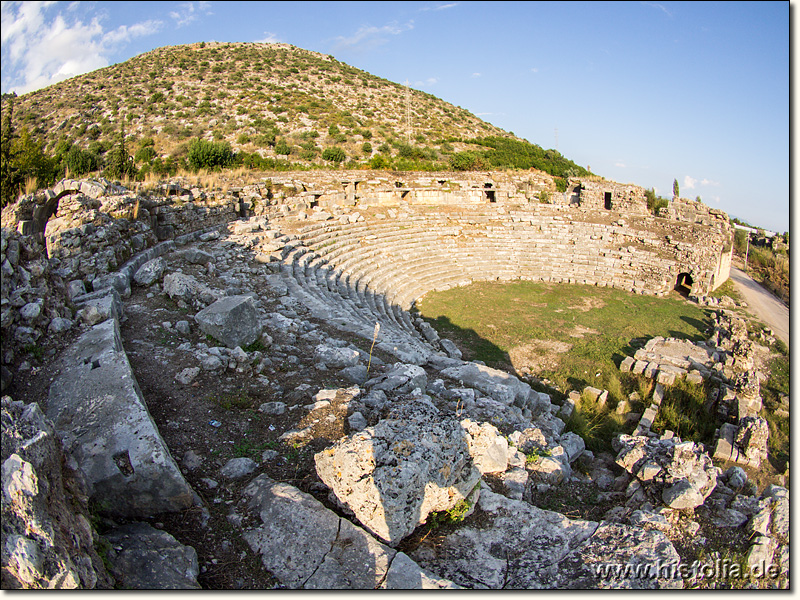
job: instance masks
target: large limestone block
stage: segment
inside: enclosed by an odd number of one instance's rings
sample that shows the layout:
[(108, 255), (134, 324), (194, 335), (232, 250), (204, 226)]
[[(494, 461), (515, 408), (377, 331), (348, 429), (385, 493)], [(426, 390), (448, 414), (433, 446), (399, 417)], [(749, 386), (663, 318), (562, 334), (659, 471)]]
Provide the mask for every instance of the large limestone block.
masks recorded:
[(179, 303), (183, 303), (190, 306), (206, 306), (214, 302), (220, 298), (220, 292), (212, 289), (199, 282), (191, 276), (178, 272), (164, 275), (162, 286), (165, 293), (172, 299)]
[(341, 440), (331, 447), (315, 455), (316, 469), (320, 478), (333, 492), (339, 501), (355, 513), (356, 517), (370, 532), (394, 546), (426, 520), (431, 512), (448, 510), (469, 495), (480, 479), (480, 472), (472, 462), (468, 434), (456, 419), (444, 416), (424, 397), (395, 406), (386, 420)]
[(680, 558), (670, 542), (662, 533), (624, 525), (570, 519), (561, 514), (541, 509), (522, 501), (510, 499), (483, 488), (476, 511), (480, 516), (481, 526), (463, 526), (434, 541), (426, 540), (410, 555), (421, 568), (464, 587), (483, 589), (564, 589), (681, 587), (681, 581), (646, 577), (636, 578), (630, 573), (605, 578), (597, 570), (605, 564), (663, 564)]
[(259, 475), (245, 488), (243, 495), (248, 507), (258, 515), (258, 525), (244, 532), (243, 536), (254, 552), (259, 554), (265, 567), (287, 587), (293, 589), (448, 589), (457, 588), (454, 584), (425, 572), (407, 556), (381, 543), (361, 528), (340, 517), (309, 495), (287, 484), (273, 481), (265, 475)]
[(26, 404), (3, 396), (1, 409), (2, 433), (2, 541), (0, 548), (2, 556), (2, 583), (4, 589), (88, 589), (113, 587), (113, 582), (94, 546), (94, 540), (86, 498), (77, 492), (81, 487), (79, 473), (62, 470), (63, 458), (61, 443), (51, 423), (35, 403)]
[(229, 348), (244, 347), (253, 343), (261, 337), (262, 327), (258, 312), (252, 297), (248, 295), (238, 295), (225, 297), (215, 302), (195, 315), (195, 319), (201, 331), (211, 336), (224, 344)]
[(201, 589), (197, 579), (199, 568), (197, 554), (194, 548), (182, 544), (167, 532), (156, 529), (145, 523), (131, 523), (112, 530), (104, 536), (111, 546), (107, 557), (111, 570), (119, 585), (124, 589), (150, 590), (157, 589)]
[(184, 510), (192, 505), (192, 490), (184, 479), (150, 416), (122, 346), (117, 320), (110, 319), (83, 334), (61, 357), (58, 375), (50, 387), (47, 414), (54, 424), (67, 452), (83, 474), (90, 488), (91, 496), (104, 512), (125, 517), (145, 517), (162, 512)]
[(522, 408), (527, 405), (531, 391), (530, 386), (509, 373), (474, 363), (465, 363), (459, 366), (450, 367), (443, 370), (441, 375), (460, 382), (464, 385), (475, 388), (494, 399), (507, 405), (516, 404)]
[(500, 473), (505, 472), (508, 466), (508, 455), (509, 449), (507, 439), (499, 433), (496, 427), (487, 422), (481, 425), (465, 418), (460, 424), (469, 435), (467, 439), (471, 456), (475, 465), (482, 474), (491, 473)]

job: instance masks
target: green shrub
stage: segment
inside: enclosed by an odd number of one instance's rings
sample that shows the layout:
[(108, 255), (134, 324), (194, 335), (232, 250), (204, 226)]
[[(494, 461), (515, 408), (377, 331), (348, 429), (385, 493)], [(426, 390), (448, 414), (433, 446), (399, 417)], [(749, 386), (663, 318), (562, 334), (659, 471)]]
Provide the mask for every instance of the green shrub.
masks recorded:
[(204, 169), (217, 169), (229, 166), (233, 163), (234, 156), (230, 146), (227, 142), (211, 142), (200, 139), (195, 139), (190, 143), (187, 158), (188, 164), (193, 170)]
[(64, 161), (66, 166), (71, 174), (75, 176), (79, 176), (87, 174), (98, 169), (98, 159), (96, 155), (91, 153), (76, 146), (72, 146), (65, 156)]
[(322, 154), (322, 158), (327, 161), (336, 163), (340, 163), (344, 162), (348, 158), (345, 152), (342, 148), (336, 147), (329, 147), (324, 150)]

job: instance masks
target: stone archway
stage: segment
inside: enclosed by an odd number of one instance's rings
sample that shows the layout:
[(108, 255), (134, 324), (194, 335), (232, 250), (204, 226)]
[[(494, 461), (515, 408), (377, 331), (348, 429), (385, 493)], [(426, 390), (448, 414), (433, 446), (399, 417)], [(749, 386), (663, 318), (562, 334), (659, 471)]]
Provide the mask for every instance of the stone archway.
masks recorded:
[(692, 276), (689, 273), (683, 272), (677, 276), (676, 284), (674, 289), (683, 295), (688, 296), (692, 291), (692, 287), (694, 283)]

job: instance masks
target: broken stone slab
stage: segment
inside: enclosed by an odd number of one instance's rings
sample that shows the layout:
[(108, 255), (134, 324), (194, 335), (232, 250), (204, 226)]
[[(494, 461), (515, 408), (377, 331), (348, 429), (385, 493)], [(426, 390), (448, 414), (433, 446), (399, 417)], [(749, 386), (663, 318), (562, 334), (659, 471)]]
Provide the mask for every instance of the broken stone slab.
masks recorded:
[(145, 523), (131, 523), (114, 529), (103, 536), (110, 546), (107, 552), (107, 561), (119, 587), (123, 589), (148, 590), (163, 589), (175, 590), (186, 589), (202, 589), (197, 580), (199, 569), (197, 554), (194, 548), (181, 544), (169, 533), (156, 529)]
[(626, 357), (620, 364), (619, 368), (621, 372), (626, 373), (631, 371), (636, 361), (636, 359), (632, 357)]
[(394, 405), (387, 418), (374, 425), (340, 440), (334, 445), (315, 455), (316, 470), (321, 480), (329, 487), (340, 502), (351, 510), (363, 526), (393, 547), (427, 519), (431, 512), (448, 510), (467, 498), (477, 485), (481, 475), (471, 456), (469, 435), (455, 418), (442, 415), (430, 401), (423, 397)]
[(131, 295), (130, 276), (127, 271), (120, 271), (112, 273), (106, 274), (96, 278), (92, 283), (94, 292), (112, 288), (118, 292), (122, 297), (127, 298)]
[(457, 347), (455, 343), (448, 339), (442, 338), (440, 341), (440, 345), (450, 358), (461, 360), (462, 358), (462, 354), (461, 350)]
[(557, 485), (571, 476), (572, 471), (568, 462), (564, 460), (559, 460), (557, 457), (545, 456), (528, 463), (526, 467), (535, 481), (551, 485)]
[(259, 475), (244, 490), (243, 497), (249, 508), (257, 513), (260, 523), (256, 526), (245, 531), (242, 535), (253, 551), (260, 555), (264, 566), (288, 588), (295, 589), (429, 589), (454, 588), (452, 583), (426, 573), (407, 556), (379, 542), (362, 529), (341, 518), (311, 496), (287, 484), (273, 481), (265, 475)]
[(54, 424), (68, 454), (83, 474), (90, 489), (90, 497), (95, 500), (103, 512), (124, 517), (147, 517), (158, 513), (184, 510), (192, 505), (192, 492), (160, 435), (148, 411), (123, 348), (117, 321), (110, 319), (86, 332), (59, 359), (59, 373), (50, 387), (47, 414)]
[(162, 278), (166, 269), (166, 263), (162, 257), (158, 257), (146, 262), (140, 267), (136, 271), (133, 277), (135, 283), (145, 287), (152, 285)]
[(425, 540), (410, 554), (420, 567), (466, 588), (485, 589), (520, 589), (681, 588), (683, 581), (648, 576), (636, 577), (630, 573), (605, 575), (600, 571), (606, 564), (665, 564), (679, 561), (679, 557), (672, 544), (663, 533), (616, 523), (601, 523), (570, 519), (561, 514), (541, 509), (524, 502), (505, 497), (483, 488), (476, 510), (481, 518), (481, 527), (463, 526), (434, 541)]
[(245, 347), (253, 343), (261, 337), (262, 327), (257, 308), (251, 295), (237, 295), (222, 298), (196, 314), (195, 318), (200, 330), (226, 345), (228, 348)]
[(461, 420), (461, 425), (468, 434), (469, 451), (475, 465), (482, 474), (491, 473), (500, 473), (505, 472), (508, 466), (508, 453), (509, 449), (507, 439), (501, 435), (497, 428), (489, 423), (479, 424), (469, 419)]
[(386, 392), (392, 391), (398, 393), (404, 394), (411, 393), (416, 389), (423, 393), (427, 390), (427, 374), (422, 367), (414, 364), (395, 363), (390, 371), (380, 376), (372, 378), (365, 383), (365, 387)]
[(714, 467), (711, 459), (703, 450), (701, 446), (692, 442), (680, 442), (678, 438), (664, 439), (656, 439), (643, 436), (630, 436), (621, 434), (612, 442), (618, 453), (615, 462), (629, 473), (636, 476), (646, 494), (654, 501), (661, 501), (671, 508), (694, 508), (702, 504), (717, 485), (718, 468)]
[(172, 299), (179, 303), (182, 302), (189, 306), (206, 306), (220, 299), (221, 293), (206, 286), (197, 281), (194, 277), (178, 272), (164, 275), (162, 286), (165, 293)]
[(314, 358), (315, 362), (320, 362), (331, 368), (343, 368), (357, 366), (360, 360), (360, 354), (355, 350), (345, 347), (336, 347), (323, 344), (315, 346)]
[(95, 325), (112, 317), (120, 322), (124, 317), (122, 301), (118, 291), (111, 289), (106, 289), (75, 297), (73, 300), (75, 307), (79, 310), (78, 315), (81, 319), (91, 325)]
[[(508, 373), (487, 366), (474, 363), (465, 363), (459, 366), (450, 367), (441, 371), (441, 375), (448, 378), (459, 382), (463, 385), (474, 388), (496, 400), (507, 405), (516, 404), (521, 407), (526, 407), (532, 390), (529, 385), (521, 381), (516, 377)], [(537, 394), (536, 398), (537, 404), (539, 399)]]

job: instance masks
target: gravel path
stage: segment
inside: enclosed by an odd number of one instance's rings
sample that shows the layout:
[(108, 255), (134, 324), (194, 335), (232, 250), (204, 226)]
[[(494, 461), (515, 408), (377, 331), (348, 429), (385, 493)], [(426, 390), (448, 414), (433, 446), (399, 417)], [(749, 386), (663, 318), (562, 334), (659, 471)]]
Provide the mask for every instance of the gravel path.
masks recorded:
[(771, 293), (738, 268), (732, 266), (730, 276), (743, 296), (748, 305), (750, 311), (767, 324), (775, 332), (776, 336), (789, 345), (790, 331), (790, 316), (788, 307)]

